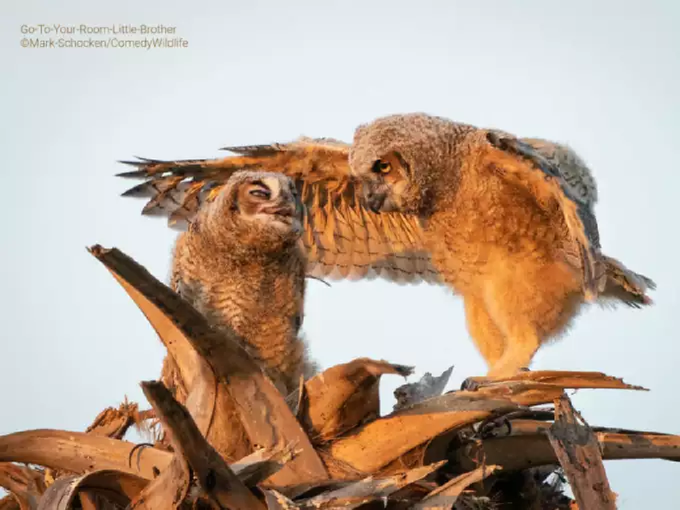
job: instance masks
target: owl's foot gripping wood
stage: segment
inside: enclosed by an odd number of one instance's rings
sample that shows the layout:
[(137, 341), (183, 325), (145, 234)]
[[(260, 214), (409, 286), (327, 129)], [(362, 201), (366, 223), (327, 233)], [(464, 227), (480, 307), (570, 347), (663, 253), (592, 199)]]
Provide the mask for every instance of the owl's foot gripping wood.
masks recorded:
[(505, 380), (512, 379), (519, 373), (526, 373), (531, 371), (528, 367), (520, 368), (517, 373), (506, 377), (473, 376), (466, 378), (461, 384), (460, 390), (465, 391), (475, 391), (487, 384), (501, 382)]

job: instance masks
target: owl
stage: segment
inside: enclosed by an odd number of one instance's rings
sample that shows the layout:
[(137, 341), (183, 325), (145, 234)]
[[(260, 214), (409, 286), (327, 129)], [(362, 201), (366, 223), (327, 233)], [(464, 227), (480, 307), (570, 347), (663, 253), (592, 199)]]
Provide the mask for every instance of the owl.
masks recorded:
[(379, 118), (356, 129), (352, 144), (326, 138), (301, 138), (293, 142), (225, 148), (235, 155), (219, 159), (170, 161), (142, 159), (125, 162), (138, 168), (120, 176), (147, 179), (123, 194), (130, 196), (151, 195), (142, 213), (167, 215), (172, 226), (190, 222), (202, 202), (221, 188), (232, 173), (245, 168), (283, 173), (294, 180), (304, 206), (302, 245), (308, 256), (308, 272), (318, 277), (353, 279), (381, 277), (401, 283), (427, 282), (446, 286), (463, 299), (468, 331), (488, 367), (488, 377), (506, 377), (528, 367), (539, 346), (563, 333), (587, 303), (624, 303), (635, 308), (652, 303), (646, 292), (656, 286), (652, 280), (634, 272), (601, 251), (594, 206), (597, 200), (597, 186), (588, 167), (570, 147), (538, 138), (520, 138), (496, 129), (484, 129), (419, 112)]
[[(301, 375), (307, 378), (315, 372), (316, 366), (309, 356), (300, 334), (304, 313), (306, 254), (299, 242), (302, 232), (302, 208), (294, 183), (282, 173), (241, 171), (233, 173), (222, 187), (201, 205), (189, 228), (178, 236), (174, 250), (171, 271), (171, 287), (205, 316), (214, 328), (230, 328), (242, 338), (246, 349), (265, 369), (276, 386), (286, 395), (298, 386)], [(186, 399), (186, 390), (173, 360), (169, 356), (165, 358), (162, 381), (174, 391), (181, 402)]]

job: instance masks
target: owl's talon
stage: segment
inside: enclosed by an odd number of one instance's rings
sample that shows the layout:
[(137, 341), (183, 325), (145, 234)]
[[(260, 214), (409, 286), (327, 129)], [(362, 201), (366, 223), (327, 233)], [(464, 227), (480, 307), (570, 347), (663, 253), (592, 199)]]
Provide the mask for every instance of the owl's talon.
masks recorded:
[(460, 389), (463, 391), (476, 391), (480, 388), (482, 384), (486, 379), (482, 377), (467, 377), (462, 383)]

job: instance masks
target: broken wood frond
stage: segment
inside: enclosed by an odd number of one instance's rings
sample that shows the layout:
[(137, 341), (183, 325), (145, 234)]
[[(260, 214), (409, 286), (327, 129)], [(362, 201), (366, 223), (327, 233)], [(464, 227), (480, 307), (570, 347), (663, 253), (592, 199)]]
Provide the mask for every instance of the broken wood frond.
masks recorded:
[[(281, 395), (259, 364), (244, 350), (242, 340), (231, 330), (216, 331), (200, 313), (126, 254), (96, 245), (88, 251), (106, 267), (141, 310), (176, 363), (186, 386), (186, 399), (181, 402), (159, 381), (141, 383), (152, 409), (140, 411), (137, 404), (124, 401), (121, 407), (104, 409), (84, 432), (38, 429), (0, 436), (0, 485), (11, 493), (0, 501), (0, 510), (78, 509), (145, 510), (204, 508), (260, 509), (405, 508), (419, 509), (516, 508), (615, 508), (616, 500), (606, 476), (602, 460), (655, 458), (680, 461), (680, 436), (591, 426), (580, 417), (565, 394), (566, 389), (604, 389), (645, 390), (599, 372), (530, 371), (504, 380), (473, 378), (471, 389), (444, 392), (453, 367), (439, 376), (425, 375), (420, 381), (403, 385), (395, 393), (397, 402), (392, 413), (380, 417), (379, 383), (383, 376), (410, 376), (413, 368), (363, 357), (328, 369), (304, 382), (291, 395)], [(161, 428), (165, 439), (137, 445), (124, 439), (131, 426), (145, 430), (154, 422)], [(573, 501), (562, 492), (568, 481), (577, 501)]]

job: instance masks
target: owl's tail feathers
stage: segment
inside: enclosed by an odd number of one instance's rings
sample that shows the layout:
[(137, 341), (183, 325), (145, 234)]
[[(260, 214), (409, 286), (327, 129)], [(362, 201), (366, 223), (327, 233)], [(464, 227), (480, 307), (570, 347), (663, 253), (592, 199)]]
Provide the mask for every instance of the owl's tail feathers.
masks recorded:
[(608, 301), (613, 300), (622, 302), (630, 307), (637, 308), (653, 304), (652, 300), (645, 292), (656, 289), (656, 283), (648, 277), (634, 272), (626, 267), (618, 260), (603, 255), (602, 259), (605, 265), (606, 279), (605, 287), (600, 296)]

